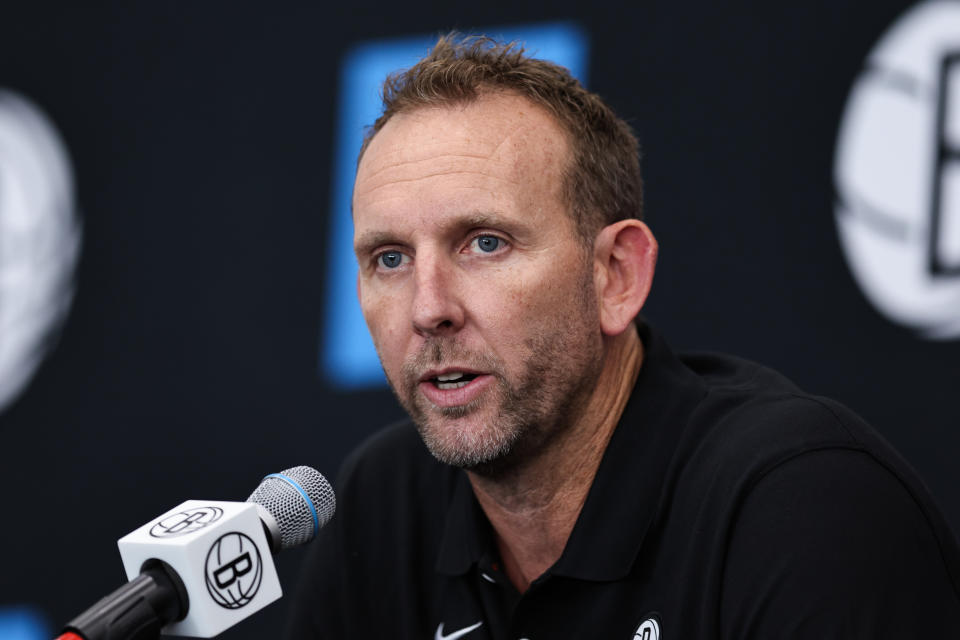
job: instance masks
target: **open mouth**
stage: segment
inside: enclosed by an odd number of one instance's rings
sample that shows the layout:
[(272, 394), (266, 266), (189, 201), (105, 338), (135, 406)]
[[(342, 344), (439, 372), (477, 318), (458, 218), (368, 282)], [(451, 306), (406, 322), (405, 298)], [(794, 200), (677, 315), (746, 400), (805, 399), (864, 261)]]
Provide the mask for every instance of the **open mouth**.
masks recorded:
[(479, 402), (481, 398), (490, 393), (495, 383), (495, 378), (493, 374), (489, 373), (465, 370), (458, 370), (451, 367), (425, 372), (419, 383), (419, 390), (427, 401), (439, 408), (449, 408), (469, 405), (475, 402)]
[(465, 386), (478, 376), (478, 374), (461, 372), (450, 372), (452, 373), (443, 374), (430, 378), (430, 382), (439, 389), (443, 390), (458, 389)]

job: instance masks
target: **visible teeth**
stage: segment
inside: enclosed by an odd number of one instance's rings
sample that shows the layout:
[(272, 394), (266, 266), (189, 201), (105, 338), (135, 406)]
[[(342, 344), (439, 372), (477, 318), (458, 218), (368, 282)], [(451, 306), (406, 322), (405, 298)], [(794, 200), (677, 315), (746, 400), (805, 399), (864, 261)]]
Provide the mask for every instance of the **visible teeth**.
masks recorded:
[(440, 389), (447, 390), (452, 389), (456, 389), (461, 388), (469, 384), (469, 381), (451, 382), (438, 382), (436, 386)]
[(445, 382), (449, 381), (456, 380), (463, 377), (465, 375), (461, 372), (455, 372), (451, 373), (439, 375), (435, 378), (440, 382)]

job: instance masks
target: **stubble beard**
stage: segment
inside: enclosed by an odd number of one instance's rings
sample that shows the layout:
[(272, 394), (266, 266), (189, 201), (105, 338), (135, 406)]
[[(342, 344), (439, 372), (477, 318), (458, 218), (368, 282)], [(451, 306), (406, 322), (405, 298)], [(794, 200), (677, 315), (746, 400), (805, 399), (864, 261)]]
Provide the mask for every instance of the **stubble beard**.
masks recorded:
[[(428, 449), (441, 462), (492, 478), (504, 476), (538, 455), (555, 440), (574, 426), (595, 386), (602, 368), (603, 350), (592, 278), (585, 278), (580, 305), (568, 314), (556, 314), (555, 321), (541, 324), (541, 331), (523, 341), (529, 352), (522, 374), (514, 381), (508, 380), (504, 363), (490, 354), (469, 350), (452, 338), (433, 338), (424, 344), (419, 352), (403, 364), (399, 388), (392, 380), (391, 386), (401, 404), (410, 415)], [(436, 407), (419, 392), (419, 378), (423, 371), (446, 361), (491, 374), (496, 385), (471, 403), (454, 407)], [(482, 409), (496, 406), (496, 412), (482, 423), (475, 423)]]

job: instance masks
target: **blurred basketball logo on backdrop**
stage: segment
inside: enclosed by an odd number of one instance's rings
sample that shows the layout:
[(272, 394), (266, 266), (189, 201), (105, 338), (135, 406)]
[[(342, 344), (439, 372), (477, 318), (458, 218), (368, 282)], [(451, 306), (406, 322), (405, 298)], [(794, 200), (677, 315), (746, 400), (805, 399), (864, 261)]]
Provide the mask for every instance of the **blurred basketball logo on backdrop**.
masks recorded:
[(220, 519), (223, 514), (223, 509), (213, 506), (191, 509), (167, 516), (160, 520), (149, 530), (152, 537), (163, 538), (176, 537), (195, 532)]
[(919, 4), (900, 18), (876, 44), (850, 94), (839, 130), (835, 163), (836, 215), (840, 238), (855, 278), (872, 304), (890, 320), (914, 329), (928, 339), (954, 339), (960, 337), (960, 3), (941, 0)]
[(60, 327), (72, 300), (73, 276), (80, 245), (80, 233), (74, 201), (73, 174), (65, 147), (51, 122), (36, 107), (18, 94), (0, 89), (0, 411), (24, 389), (50, 346), (50, 339)]
[(221, 606), (228, 609), (238, 609), (250, 603), (255, 596), (260, 586), (263, 571), (262, 560), (259, 550), (251, 538), (240, 532), (232, 532), (219, 537), (208, 552), (205, 568), (207, 589), (214, 601)]

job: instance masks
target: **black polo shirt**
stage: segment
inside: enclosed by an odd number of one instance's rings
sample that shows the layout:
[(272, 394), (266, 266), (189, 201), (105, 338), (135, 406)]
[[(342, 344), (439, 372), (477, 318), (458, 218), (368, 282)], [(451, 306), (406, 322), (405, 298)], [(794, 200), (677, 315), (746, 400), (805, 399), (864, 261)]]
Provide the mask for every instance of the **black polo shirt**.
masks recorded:
[(953, 536), (915, 473), (872, 429), (838, 403), (805, 394), (775, 372), (744, 360), (714, 354), (677, 358), (650, 328), (641, 328), (646, 356), (634, 391), (603, 458), (583, 508), (560, 559), (520, 595), (500, 569), (492, 532), (464, 473), (434, 461), (409, 423), (387, 428), (368, 441), (345, 462), (338, 483), (338, 513), (310, 549), (291, 611), (287, 637), (338, 639), (381, 637), (483, 640), (570, 638), (639, 639), (794, 638), (960, 638), (960, 553)]

